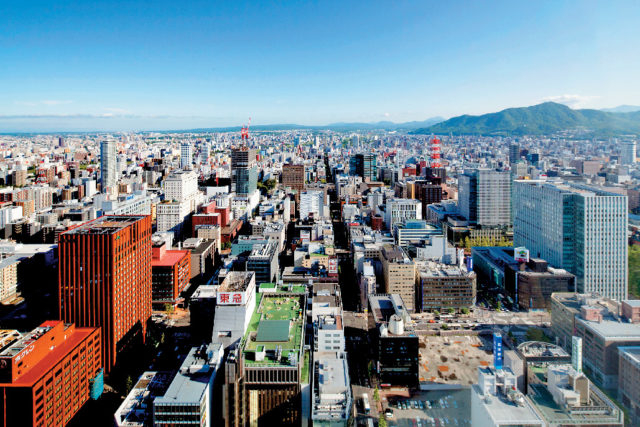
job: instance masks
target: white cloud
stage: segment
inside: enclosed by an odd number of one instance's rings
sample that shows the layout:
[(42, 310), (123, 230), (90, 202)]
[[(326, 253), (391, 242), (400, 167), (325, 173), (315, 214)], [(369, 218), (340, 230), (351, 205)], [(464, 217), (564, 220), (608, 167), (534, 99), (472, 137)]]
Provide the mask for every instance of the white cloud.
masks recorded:
[(600, 98), (600, 96), (585, 95), (569, 94), (564, 94), (566, 95), (549, 96), (542, 99), (542, 102), (554, 102), (564, 104), (572, 108), (582, 108), (589, 107), (591, 102), (596, 99)]
[(388, 118), (389, 116), (390, 118), (390, 113), (386, 112), (385, 111), (384, 116)]

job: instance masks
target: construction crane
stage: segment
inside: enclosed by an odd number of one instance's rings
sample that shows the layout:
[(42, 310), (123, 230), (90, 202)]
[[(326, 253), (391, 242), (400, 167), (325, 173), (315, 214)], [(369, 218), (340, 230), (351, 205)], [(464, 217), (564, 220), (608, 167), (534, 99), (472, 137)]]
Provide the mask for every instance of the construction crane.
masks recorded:
[(251, 117), (249, 117), (249, 120), (247, 125), (242, 127), (241, 130), (241, 139), (242, 141), (245, 145), (249, 138), (249, 130), (251, 121)]

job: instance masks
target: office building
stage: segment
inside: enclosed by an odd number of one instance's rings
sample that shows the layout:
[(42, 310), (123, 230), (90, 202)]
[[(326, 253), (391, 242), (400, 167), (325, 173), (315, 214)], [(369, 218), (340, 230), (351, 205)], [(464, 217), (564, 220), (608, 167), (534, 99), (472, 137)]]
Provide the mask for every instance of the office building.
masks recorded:
[(576, 276), (576, 291), (580, 293), (590, 293), (595, 292), (603, 296), (618, 300), (626, 300), (628, 283), (627, 264), (627, 196), (576, 184), (564, 184), (539, 181), (519, 180), (514, 184), (514, 246), (528, 249), (532, 257), (545, 259), (552, 267), (565, 269)]
[(623, 165), (632, 165), (636, 163), (636, 140), (628, 140), (620, 143), (620, 163)]
[(215, 316), (217, 292), (218, 286), (214, 285), (201, 285), (197, 287), (189, 300), (189, 308), (191, 332), (191, 336), (195, 339), (203, 342), (207, 342), (211, 341)]
[(274, 239), (270, 239), (266, 244), (262, 245), (254, 246), (247, 259), (247, 270), (255, 272), (255, 276), (256, 284), (258, 284), (275, 281), (279, 270), (279, 249), (278, 241)]
[(2, 411), (0, 426), (6, 427), (15, 426), (66, 425), (90, 398), (98, 398), (102, 391), (101, 333), (99, 328), (82, 328), (59, 321), (46, 321), (30, 332), (22, 334), (17, 331), (4, 330), (0, 332), (0, 388)]
[(228, 356), (225, 371), (226, 375), (223, 402), (223, 411), (226, 426), (269, 425), (299, 426), (302, 422), (301, 403), (301, 382), (309, 380), (302, 377), (303, 373), (308, 376), (308, 368), (302, 369), (305, 362), (303, 351), (305, 340), (306, 298), (304, 293), (284, 291), (280, 290), (274, 293), (257, 292), (257, 303), (252, 317), (257, 320), (250, 323), (240, 345)]
[(156, 397), (160, 397), (164, 395), (170, 385), (174, 375), (170, 372), (145, 371), (139, 378), (129, 393), (114, 414), (114, 423), (116, 427), (147, 427), (153, 424), (153, 403)]
[(250, 196), (254, 194), (257, 188), (257, 178), (258, 174), (257, 165), (257, 155), (256, 150), (244, 147), (232, 149), (231, 157), (231, 191), (243, 196)]
[(303, 191), (300, 195), (299, 211), (300, 219), (304, 220), (312, 217), (315, 219), (321, 218), (324, 214), (324, 192), (317, 190), (311, 190), (307, 191)]
[(166, 243), (163, 241), (158, 243), (154, 243), (152, 249), (152, 258), (151, 262), (152, 270), (152, 302), (153, 306), (160, 310), (164, 309), (167, 304), (174, 306), (181, 302), (180, 297), (181, 292), (188, 288), (191, 272), (191, 253), (187, 250), (168, 250)]
[(192, 348), (163, 396), (155, 398), (153, 402), (153, 425), (159, 427), (169, 427), (188, 424), (209, 427), (215, 425), (220, 413), (220, 401), (213, 398), (214, 386), (223, 359), (224, 349), (220, 343), (213, 343)]
[(375, 294), (369, 296), (369, 314), (376, 329), (375, 338), (376, 358), (381, 386), (387, 385), (416, 386), (418, 382), (419, 369), (418, 365), (419, 341), (417, 333), (412, 329), (411, 320), (402, 298), (396, 294)]
[(21, 257), (17, 256), (11, 256), (0, 261), (0, 303), (5, 304), (9, 303), (17, 297), (18, 279), (18, 267)]
[(392, 198), (387, 200), (385, 208), (385, 224), (388, 230), (393, 231), (395, 224), (404, 222), (408, 220), (422, 220), (422, 212), (421, 203), (419, 200), (411, 199)]
[(305, 169), (304, 165), (300, 164), (284, 164), (282, 167), (282, 186), (286, 188), (290, 188), (300, 194), (304, 189), (305, 185)]
[(509, 162), (512, 166), (513, 165), (521, 160), (520, 152), (520, 148), (518, 144), (516, 143), (511, 143), (509, 146)]
[(101, 180), (102, 192), (107, 192), (108, 189), (113, 189), (116, 187), (118, 180), (118, 172), (116, 154), (116, 143), (112, 140), (107, 140), (100, 143), (100, 164)]
[(335, 427), (342, 426), (346, 427), (351, 414), (351, 410), (353, 401), (346, 353), (342, 352), (332, 357), (320, 355), (314, 358), (313, 367), (313, 382), (312, 411), (311, 418), (314, 426), (330, 426)]
[(512, 225), (511, 210), (511, 173), (487, 169), (473, 169), (467, 170), (458, 178), (459, 188), (458, 200), (460, 214), (468, 220), (470, 224), (482, 227), (508, 227)]
[(364, 182), (377, 181), (378, 172), (377, 171), (377, 158), (376, 154), (369, 153), (367, 154), (356, 154), (351, 156), (349, 162), (349, 174), (351, 175), (360, 176)]
[(522, 427), (547, 426), (534, 409), (532, 405), (516, 387), (517, 379), (513, 372), (509, 368), (499, 369), (478, 367), (478, 383), (471, 386), (471, 425), (475, 427), (508, 427), (517, 426)]
[(623, 346), (618, 347), (619, 357), (619, 364), (618, 371), (625, 374), (619, 376), (617, 397), (624, 407), (627, 408), (631, 425), (640, 425), (640, 346)]
[(383, 269), (384, 291), (389, 294), (395, 294), (399, 295), (408, 311), (414, 312), (415, 308), (415, 284), (416, 280), (415, 273), (415, 264), (401, 247), (386, 245), (380, 251), (380, 259)]
[(414, 244), (427, 239), (433, 236), (442, 234), (443, 231), (423, 220), (406, 220), (402, 222), (395, 223), (393, 227), (393, 233), (396, 238), (396, 242), (398, 246), (406, 247), (413, 243)]
[(212, 342), (221, 342), (226, 349), (237, 344), (244, 335), (255, 309), (256, 303), (256, 288), (255, 273), (251, 272), (246, 272), (228, 271), (216, 294), (215, 320), (213, 323), (213, 329)]
[(152, 281), (151, 262), (151, 218), (147, 216), (102, 216), (59, 235), (59, 317), (66, 322), (72, 322), (81, 327), (100, 327), (102, 331), (102, 358), (107, 373), (115, 363), (117, 354), (137, 335), (144, 340), (151, 312)]
[(476, 301), (476, 274), (472, 271), (468, 271), (463, 267), (441, 264), (434, 262), (428, 262), (420, 267), (418, 274), (418, 303), (419, 311), (443, 311), (450, 308), (457, 309), (473, 307)]
[(189, 142), (185, 142), (180, 145), (180, 166), (183, 170), (192, 168), (193, 158), (193, 146)]

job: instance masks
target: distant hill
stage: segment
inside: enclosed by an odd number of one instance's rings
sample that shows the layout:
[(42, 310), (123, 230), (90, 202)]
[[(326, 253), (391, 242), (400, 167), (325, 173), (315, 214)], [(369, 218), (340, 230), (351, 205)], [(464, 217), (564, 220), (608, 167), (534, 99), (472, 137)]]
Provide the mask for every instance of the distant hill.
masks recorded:
[(640, 111), (640, 106), (628, 105), (621, 105), (616, 107), (610, 108), (605, 108), (599, 110), (601, 111), (617, 113), (623, 113)]
[(410, 133), (419, 134), (449, 134), (510, 135), (523, 135), (550, 134), (558, 131), (580, 129), (602, 135), (640, 134), (640, 111), (615, 113), (589, 109), (573, 110), (565, 105), (551, 102), (547, 102), (535, 106), (527, 107), (506, 109), (499, 112), (477, 116), (465, 115), (455, 117), (428, 127), (418, 129)]
[[(346, 132), (353, 131), (366, 131), (375, 130), (398, 131), (410, 131), (430, 126), (445, 120), (441, 117), (434, 117), (421, 121), (415, 121), (400, 123), (396, 123), (388, 121), (383, 121), (372, 123), (346, 122), (342, 122), (325, 125), (316, 125), (312, 126), (308, 125), (286, 124), (252, 125), (251, 131), (271, 131), (294, 130), (298, 129), (303, 130), (329, 130)], [(183, 130), (171, 130), (163, 132), (183, 132), (187, 131), (200, 132), (240, 132), (240, 126), (234, 127), (202, 128)]]

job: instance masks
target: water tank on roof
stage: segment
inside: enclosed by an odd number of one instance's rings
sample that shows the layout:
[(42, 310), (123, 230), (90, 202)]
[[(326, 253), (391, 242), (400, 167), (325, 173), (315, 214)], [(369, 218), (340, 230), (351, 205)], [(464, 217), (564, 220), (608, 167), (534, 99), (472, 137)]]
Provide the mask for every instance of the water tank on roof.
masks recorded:
[(402, 335), (404, 332), (404, 322), (401, 316), (396, 314), (395, 314), (391, 316), (389, 323), (389, 332), (394, 335)]

